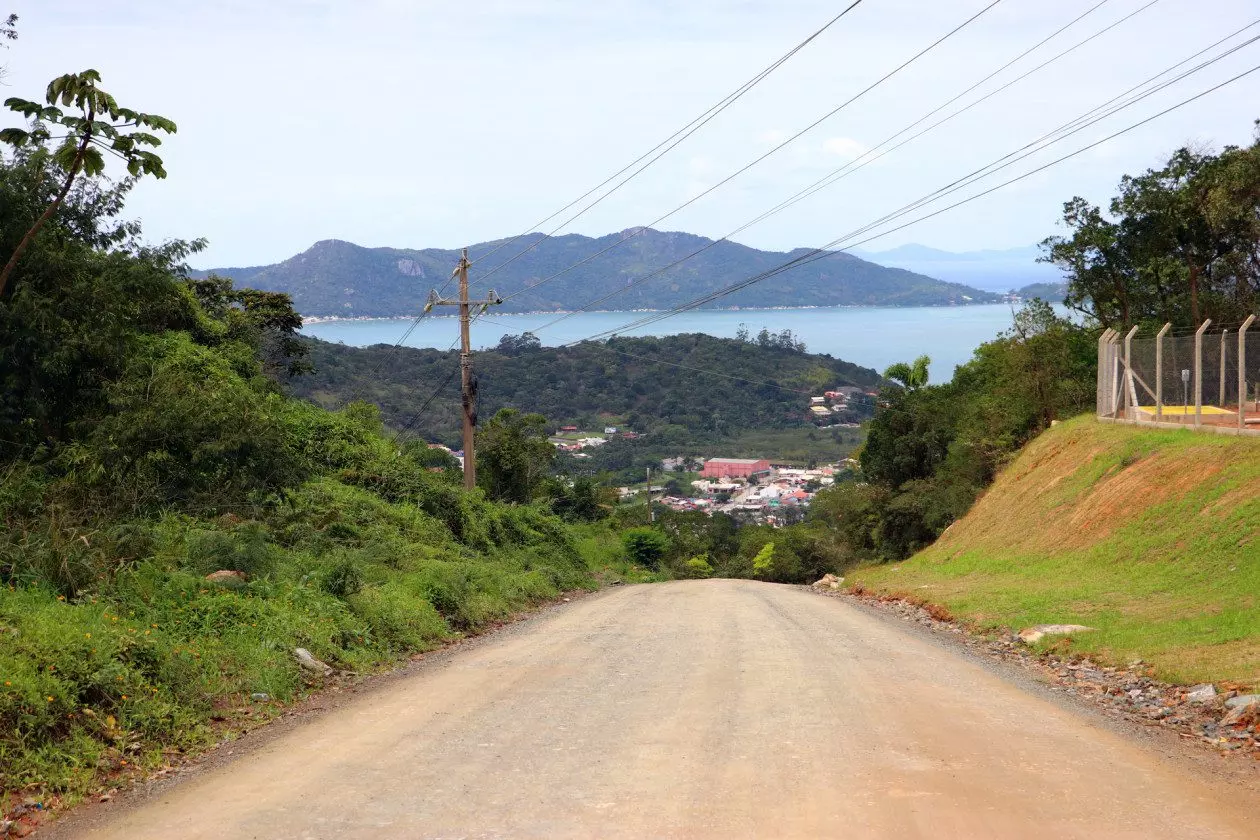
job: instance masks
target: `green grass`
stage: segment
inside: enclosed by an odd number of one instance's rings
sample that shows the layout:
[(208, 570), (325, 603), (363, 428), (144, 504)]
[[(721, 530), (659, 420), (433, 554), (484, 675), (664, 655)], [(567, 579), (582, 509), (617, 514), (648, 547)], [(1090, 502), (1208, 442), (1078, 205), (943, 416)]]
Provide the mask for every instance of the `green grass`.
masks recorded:
[[(484, 505), (475, 514), (487, 531), (476, 548), (456, 540), (444, 524), (411, 504), (390, 503), (366, 491), (325, 478), (304, 486), (284, 505), (251, 522), (228, 517), (207, 521), (178, 515), (132, 526), (145, 529), (146, 552), (70, 599), (38, 584), (0, 588), (0, 813), (14, 797), (35, 793), (74, 799), (136, 771), (168, 762), (171, 752), (195, 752), (240, 725), (270, 717), (314, 687), (297, 667), (292, 649), (301, 646), (338, 669), (367, 674), (463, 634), (474, 633), (568, 591), (596, 587), (609, 566), (613, 577), (635, 580), (636, 571), (622, 562), (620, 544), (608, 527), (588, 526), (572, 530), (534, 509)], [(236, 568), (251, 574), (247, 583), (224, 587), (204, 580), (206, 572)], [(268, 693), (270, 702), (250, 703), (253, 693)]]
[(1153, 664), (1158, 676), (1173, 682), (1225, 681), (1251, 687), (1260, 682), (1260, 440), (1103, 425), (1084, 417), (1052, 429), (1030, 444), (980, 501), (934, 545), (904, 563), (858, 570), (849, 579), (872, 589), (927, 599), (980, 626), (1020, 628), (1039, 623), (1081, 623), (1098, 629), (1056, 644), (1117, 663), (1140, 657)]

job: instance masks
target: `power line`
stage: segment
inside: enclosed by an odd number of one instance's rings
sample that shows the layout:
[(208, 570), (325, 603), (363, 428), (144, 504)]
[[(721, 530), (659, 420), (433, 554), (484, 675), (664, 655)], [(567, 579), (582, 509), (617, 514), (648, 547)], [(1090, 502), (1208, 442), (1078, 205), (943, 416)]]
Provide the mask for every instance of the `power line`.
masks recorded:
[(1017, 77), (880, 154), (870, 157), (881, 148), (892, 142), (1003, 72), (1110, 1), (1101, 1), (947, 101), (876, 145), (854, 160), (844, 164), (750, 221), (684, 256), (598, 298), (539, 327), (535, 332), (539, 332), (602, 303), (668, 271), (846, 177), (944, 124), (1051, 64), (1159, 2), (1153, 0)]
[[(822, 248), (813, 250), (769, 271), (768, 277), (799, 264), (804, 264), (831, 254), (827, 248), (861, 235), (867, 231), (887, 222), (908, 214), (914, 210), (960, 189), (1035, 153), (1042, 149), (1033, 147), (1052, 137), (1041, 148), (1045, 147), (1074, 134), (1119, 111), (1158, 92), (1196, 72), (1255, 42), (1258, 38), (1252, 38), (1194, 67), (1178, 76), (1124, 102), (1109, 111), (1082, 123), (1092, 114), (1139, 88), (1182, 65), (1212, 48), (1211, 46), (1180, 62), (1167, 70), (1160, 73), (1100, 106), (1048, 133), (1015, 151), (947, 185), (908, 205), (835, 240)], [(718, 290), (705, 296), (703, 303), (720, 297), (729, 292)], [(660, 319), (650, 316), (628, 326), (635, 327)], [(860, 243), (851, 243), (846, 247), (856, 247)], [(893, 231), (885, 231), (878, 236), (882, 236)], [(1067, 128), (1071, 130), (1056, 137)], [(1255, 23), (1239, 30), (1244, 31)], [(687, 308), (696, 308), (686, 304)], [(602, 334), (611, 334), (612, 330)], [(1228, 40), (1232, 35), (1221, 40)], [(872, 237), (864, 242), (878, 237)]]
[[(869, 237), (845, 247), (855, 247), (949, 211), (1036, 174), (1125, 134), (1260, 70), (1260, 64), (1244, 72), (1217, 84), (1162, 111), (1052, 161), (955, 203)], [(593, 340), (650, 324), (697, 307), (786, 271), (832, 255), (827, 249), (863, 233), (872, 226), (868, 226), (855, 233), (847, 234), (823, 246), (772, 269), (692, 300), (678, 307), (625, 325), (615, 330), (604, 331), (570, 343), (565, 346)], [(909, 210), (899, 211), (904, 216), (923, 205), (917, 201)], [(1072, 133), (1092, 124), (1075, 129)]]
[(544, 278), (537, 283), (503, 298), (504, 302), (526, 292), (531, 291), (605, 254), (698, 201), (768, 158), (861, 98), (933, 50), (1003, 1), (992, 0), (986, 6), (928, 46), (876, 81), (807, 126), (715, 184), (646, 225), (637, 228), (611, 245), (567, 267)]
[[(545, 224), (573, 207), (650, 157), (643, 165), (587, 206), (519, 253), (493, 268), (472, 283), (480, 282), (535, 248), (539, 244), (584, 214), (625, 185), (751, 90), (772, 73), (861, 4), (865, 0), (854, 0), (846, 8), (734, 91), (660, 143), (571, 202), (533, 225), (526, 231), (501, 243), (490, 251), (478, 257), (478, 262), (518, 241), (532, 230)], [(381, 367), (413, 332), (425, 315), (421, 312), (394, 344), (393, 349), (380, 363)], [(451, 281), (449, 277), (438, 294), (443, 294)], [(378, 367), (373, 376), (380, 371)]]
[(527, 248), (494, 267), (474, 282), (480, 282), (531, 251), (544, 241), (586, 213), (625, 185), (747, 93), (797, 53), (860, 5), (865, 0), (856, 0), (782, 56), (724, 98), (660, 143), (570, 203), (531, 226), (527, 232), (518, 235), (500, 244), (486, 254), (480, 256), (475, 262), (479, 262), (502, 249), (515, 243), (534, 229), (542, 226), (581, 202), (646, 159), (651, 159), (591, 203), (544, 235)]

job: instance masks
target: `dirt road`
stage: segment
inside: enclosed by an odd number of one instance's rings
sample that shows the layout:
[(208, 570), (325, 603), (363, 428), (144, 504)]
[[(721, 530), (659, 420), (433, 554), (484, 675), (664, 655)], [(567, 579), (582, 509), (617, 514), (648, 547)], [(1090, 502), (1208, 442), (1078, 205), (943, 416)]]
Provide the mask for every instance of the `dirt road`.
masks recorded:
[(625, 588), (582, 601), (451, 657), (449, 661), (353, 701), (349, 706), (280, 737), (251, 755), (173, 787), (146, 804), (84, 827), (72, 836), (123, 840), (337, 838), (796, 837), (819, 838), (1254, 838), (1260, 835), (1260, 795), (1200, 777), (894, 622), (797, 588), (733, 581), (700, 581)]

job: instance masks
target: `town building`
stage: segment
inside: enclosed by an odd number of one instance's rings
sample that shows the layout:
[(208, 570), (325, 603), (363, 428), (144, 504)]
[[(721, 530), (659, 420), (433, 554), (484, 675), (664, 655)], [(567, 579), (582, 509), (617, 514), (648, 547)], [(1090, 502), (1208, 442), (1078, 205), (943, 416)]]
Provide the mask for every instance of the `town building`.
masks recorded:
[(747, 479), (755, 475), (768, 474), (771, 470), (769, 461), (765, 459), (741, 459), (715, 458), (706, 461), (700, 475), (704, 478), (719, 478), (723, 477)]

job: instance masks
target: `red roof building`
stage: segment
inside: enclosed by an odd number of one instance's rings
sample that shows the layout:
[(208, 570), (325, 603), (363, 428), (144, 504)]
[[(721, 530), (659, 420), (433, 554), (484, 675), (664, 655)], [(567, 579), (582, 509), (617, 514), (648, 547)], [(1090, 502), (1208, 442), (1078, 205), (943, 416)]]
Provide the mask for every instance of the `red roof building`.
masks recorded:
[(764, 459), (729, 459), (717, 458), (706, 461), (700, 474), (702, 478), (719, 478), (724, 477), (745, 479), (758, 474), (769, 473), (771, 469), (769, 462)]

